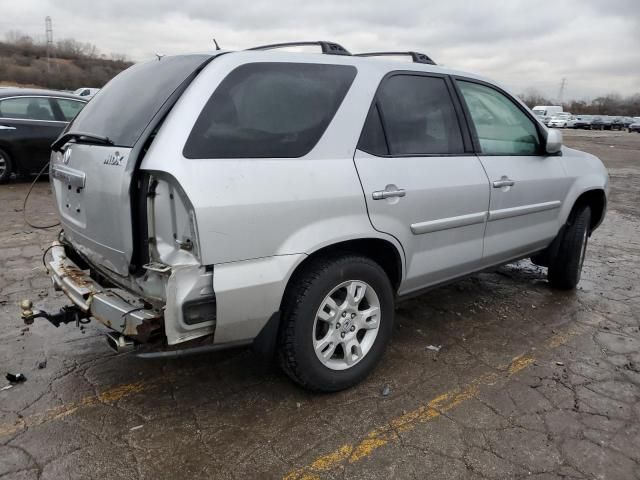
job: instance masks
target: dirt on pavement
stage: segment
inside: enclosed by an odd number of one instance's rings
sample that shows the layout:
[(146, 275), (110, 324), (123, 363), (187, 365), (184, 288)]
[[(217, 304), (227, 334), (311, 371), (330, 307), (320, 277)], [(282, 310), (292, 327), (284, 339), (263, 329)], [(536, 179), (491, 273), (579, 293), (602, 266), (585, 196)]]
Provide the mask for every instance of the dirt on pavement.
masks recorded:
[[(623, 132), (564, 131), (566, 144), (599, 155), (611, 172), (611, 193), (606, 220), (590, 239), (581, 285), (575, 293), (550, 290), (545, 270), (524, 260), (435, 290), (398, 305), (394, 337), (382, 363), (363, 384), (338, 394), (320, 395), (303, 391), (247, 348), (174, 360), (147, 360), (112, 353), (95, 322), (80, 329), (70, 325), (57, 328), (42, 320), (28, 328), (21, 323), (18, 301), (26, 297), (50, 311), (67, 302), (53, 290), (42, 266), (43, 251), (56, 236), (56, 229), (36, 230), (22, 222), (22, 201), (30, 183), (17, 181), (0, 187), (0, 389), (6, 372), (23, 373), (28, 380), (0, 392), (0, 479), (163, 478), (385, 479), (389, 478), (470, 479), (631, 479), (640, 477), (640, 135)], [(56, 219), (47, 182), (38, 182), (29, 204), (29, 218), (46, 224)]]

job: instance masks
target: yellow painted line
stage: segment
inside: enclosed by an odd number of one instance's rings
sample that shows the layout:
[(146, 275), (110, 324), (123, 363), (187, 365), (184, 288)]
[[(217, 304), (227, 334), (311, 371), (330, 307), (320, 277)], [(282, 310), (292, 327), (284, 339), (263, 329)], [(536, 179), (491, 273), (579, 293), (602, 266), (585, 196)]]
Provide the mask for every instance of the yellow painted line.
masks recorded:
[[(338, 468), (346, 464), (353, 464), (372, 455), (374, 451), (398, 440), (400, 433), (412, 430), (421, 424), (434, 420), (464, 402), (476, 396), (480, 386), (492, 385), (501, 380), (506, 380), (532, 365), (536, 360), (534, 356), (523, 354), (514, 358), (502, 371), (487, 373), (473, 380), (463, 387), (445, 392), (432, 399), (425, 405), (419, 407), (392, 420), (388, 424), (374, 429), (367, 433), (364, 438), (357, 443), (351, 443), (343, 444), (334, 451), (317, 458), (308, 465), (295, 469), (284, 476), (282, 480), (320, 480), (322, 474)], [(564, 344), (572, 337), (586, 331), (586, 328), (580, 325), (573, 325), (565, 331), (554, 335), (544, 342), (541, 350), (550, 350)]]
[[(97, 395), (87, 396), (76, 402), (59, 406), (48, 409), (43, 412), (24, 417), (14, 424), (10, 425), (0, 425), (0, 437), (11, 435), (28, 427), (39, 425), (47, 422), (64, 418), (74, 413), (81, 408), (94, 406), (104, 404), (113, 404), (122, 399), (137, 393), (142, 392), (160, 383), (160, 379), (155, 381), (139, 382), (121, 385), (105, 390)], [(161, 381), (166, 381), (166, 376)]]
[(532, 357), (527, 357), (522, 355), (515, 358), (510, 365), (508, 371), (508, 375), (513, 375), (526, 368), (536, 360)]

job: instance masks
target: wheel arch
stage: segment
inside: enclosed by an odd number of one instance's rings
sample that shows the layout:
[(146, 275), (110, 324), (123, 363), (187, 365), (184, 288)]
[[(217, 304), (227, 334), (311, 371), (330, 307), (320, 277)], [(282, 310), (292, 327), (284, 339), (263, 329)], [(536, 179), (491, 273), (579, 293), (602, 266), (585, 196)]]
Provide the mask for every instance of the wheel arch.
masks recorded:
[(589, 206), (591, 211), (591, 218), (589, 231), (590, 235), (602, 222), (606, 211), (607, 199), (605, 191), (599, 188), (593, 188), (595, 189), (586, 190), (577, 197), (573, 204), (569, 218), (577, 211), (584, 206)]
[(386, 239), (373, 237), (367, 238), (356, 238), (337, 242), (322, 246), (311, 252), (295, 267), (288, 279), (281, 302), (284, 302), (286, 298), (286, 293), (299, 274), (310, 264), (317, 258), (350, 254), (359, 254), (370, 258), (381, 266), (389, 278), (395, 293), (397, 292), (404, 276), (405, 271), (404, 260), (404, 254), (401, 247)]

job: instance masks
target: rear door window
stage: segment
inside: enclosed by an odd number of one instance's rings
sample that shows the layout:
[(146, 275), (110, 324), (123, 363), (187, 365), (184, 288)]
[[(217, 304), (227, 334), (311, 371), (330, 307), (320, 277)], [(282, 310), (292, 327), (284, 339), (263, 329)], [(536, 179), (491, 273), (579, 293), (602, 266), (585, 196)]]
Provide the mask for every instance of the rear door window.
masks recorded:
[[(396, 74), (385, 80), (378, 91), (377, 98), (390, 155), (431, 155), (464, 154), (464, 147), (462, 135), (451, 96), (444, 78), (409, 74)], [(376, 128), (367, 125), (364, 130)], [(375, 121), (375, 117), (368, 119)], [(371, 144), (372, 140), (366, 140)]]
[(59, 107), (65, 121), (71, 121), (82, 109), (86, 103), (75, 100), (67, 99), (57, 98), (52, 100), (57, 103)]
[(256, 62), (237, 67), (218, 86), (206, 104), (196, 122), (184, 148), (184, 157), (191, 158), (291, 158), (304, 156), (314, 147), (328, 126), (343, 100), (357, 72), (354, 66), (300, 63)]
[(211, 55), (202, 55), (174, 56), (137, 64), (119, 74), (97, 93), (73, 121), (68, 130), (70, 132), (82, 132), (107, 137), (117, 146), (132, 147), (156, 114), (171, 95), (190, 75), (209, 60)]
[(39, 120), (54, 121), (56, 120), (48, 98), (44, 97), (21, 97), (17, 98), (11, 98), (0, 101), (0, 116), (6, 118), (10, 118), (30, 120)]

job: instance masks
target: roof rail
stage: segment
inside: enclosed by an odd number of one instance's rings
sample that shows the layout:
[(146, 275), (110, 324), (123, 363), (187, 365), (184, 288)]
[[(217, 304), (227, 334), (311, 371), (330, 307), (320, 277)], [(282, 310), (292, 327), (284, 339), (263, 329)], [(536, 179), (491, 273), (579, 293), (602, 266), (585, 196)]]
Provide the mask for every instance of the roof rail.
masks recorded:
[(436, 65), (436, 64), (428, 55), (421, 53), (413, 51), (408, 51), (404, 52), (374, 52), (354, 54), (354, 56), (366, 57), (381, 56), (411, 56), (413, 62), (425, 64)]
[(271, 44), (249, 48), (248, 50), (267, 50), (281, 48), (300, 46), (306, 46), (313, 45), (320, 46), (323, 54), (336, 55), (350, 55), (352, 54), (339, 44), (333, 42), (321, 41), (303, 41), (299, 42), (291, 42)]

